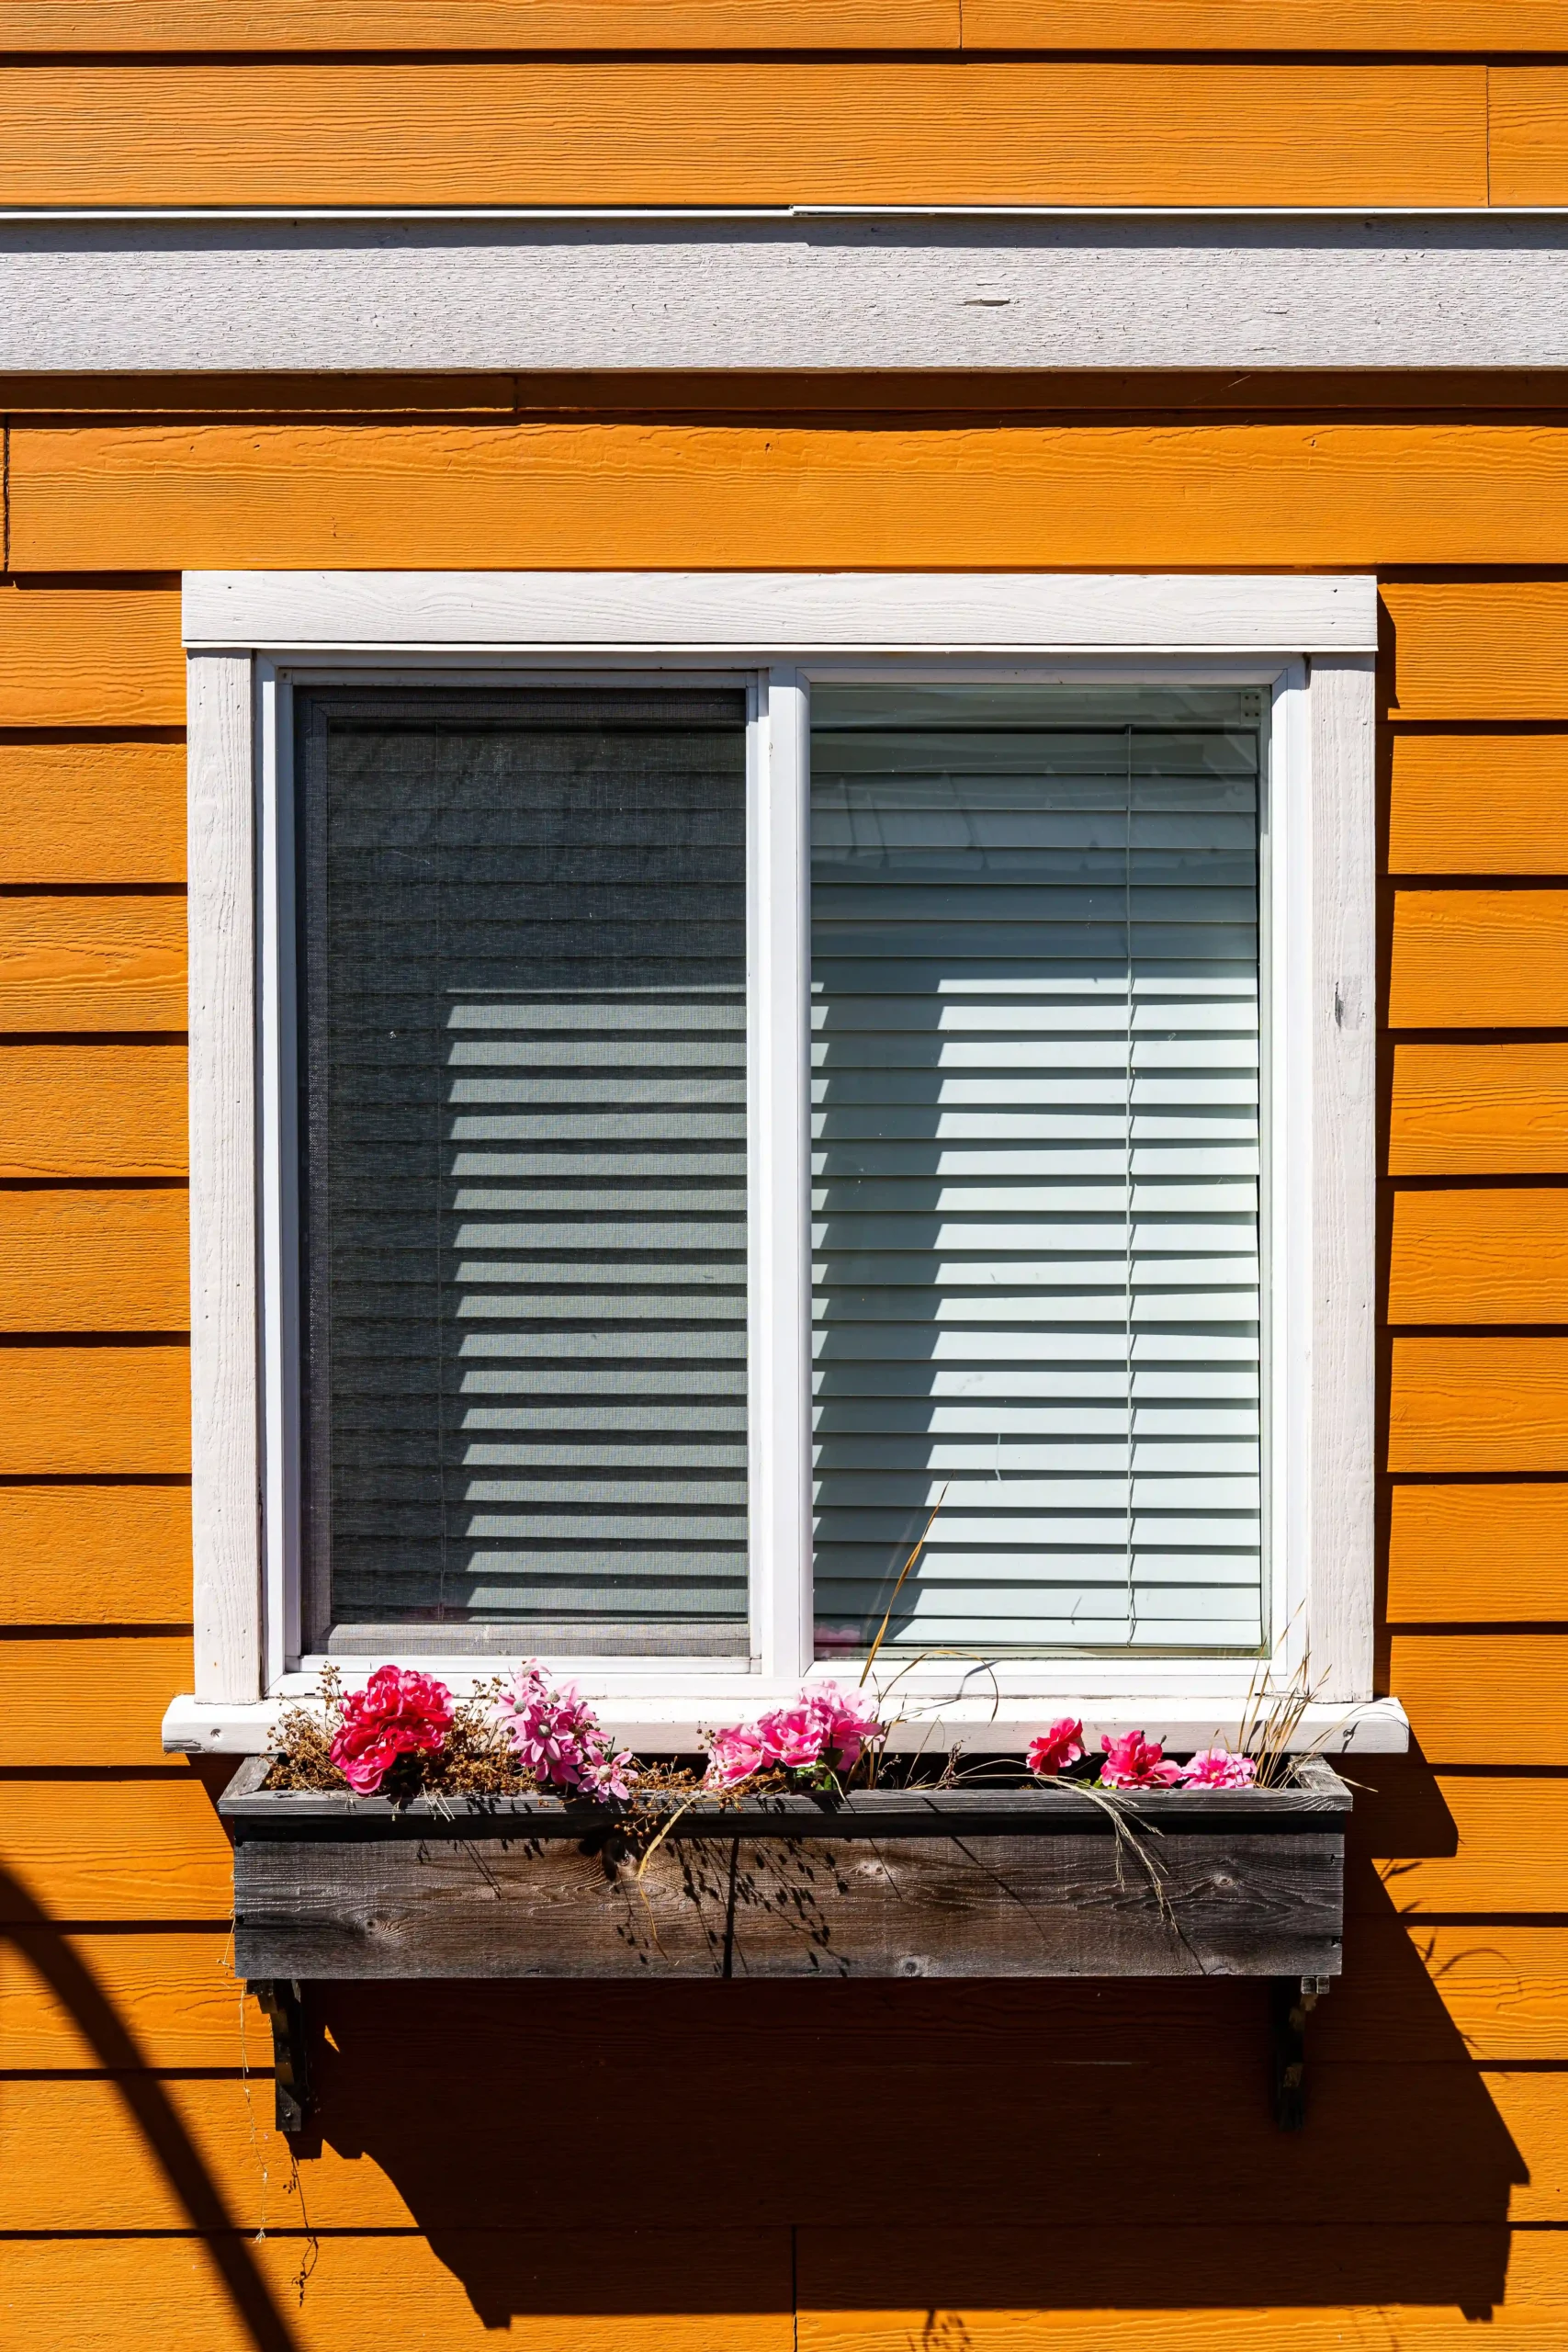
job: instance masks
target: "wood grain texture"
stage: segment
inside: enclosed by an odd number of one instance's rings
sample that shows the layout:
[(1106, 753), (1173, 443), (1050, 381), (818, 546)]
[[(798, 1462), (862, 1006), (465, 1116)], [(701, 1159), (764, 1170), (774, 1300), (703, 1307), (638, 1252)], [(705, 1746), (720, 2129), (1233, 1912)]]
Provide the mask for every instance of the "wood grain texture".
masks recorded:
[[(272, 2065), (270, 2033), (257, 2007), (247, 2003), (229, 1960), (227, 1931), (218, 1925), (201, 1932), (61, 1936), (58, 1930), (15, 1930), (0, 1941), (0, 2041), (11, 2068), (102, 2071), (104, 2057), (59, 1987), (52, 1947), (61, 1942), (91, 1977), (142, 2063), (152, 2067), (234, 2067), (243, 2062), (262, 2074)], [(1529, 2014), (1534, 2017), (1548, 1998), (1543, 1973)]]
[[(1236, 423), (852, 428), (667, 423), (382, 424), (328, 423), (72, 424), (12, 428), (13, 560), (34, 568), (141, 563), (192, 568), (951, 569), (958, 566), (1174, 570), (1556, 560), (1562, 555), (1568, 427), (1533, 424)], [(1545, 716), (1568, 706), (1542, 643), (1517, 666), (1504, 655), (1520, 631), (1549, 632), (1568, 589), (1499, 583), (1495, 589), (1391, 588), (1383, 601), (1399, 611), (1399, 710), (1412, 715)], [(1422, 668), (1462, 659), (1470, 625), (1472, 663), (1495, 662), (1495, 694), (1450, 708)]]
[(103, 1330), (180, 1332), (188, 1329), (188, 1206), (184, 1190), (34, 1190), (0, 1192), (0, 1331), (57, 1333)]
[(1352, 1921), (1346, 1943), (1346, 1974), (1331, 2001), (1320, 2005), (1312, 2020), (1311, 2062), (1428, 2064), (1446, 2041), (1418, 1978), (1423, 1974), (1465, 2052), (1479, 2064), (1562, 2063), (1568, 2054), (1568, 1928), (1536, 1925), (1414, 1925), (1393, 1919)]
[(1390, 740), (1392, 772), (1388, 866), (1393, 874), (1568, 874), (1568, 732), (1533, 734), (1488, 732), (1427, 734), (1394, 729)]
[(1511, 1189), (1398, 1192), (1394, 1194), (1386, 1312), (1391, 1324), (1568, 1323), (1568, 1189), (1519, 1187)]
[(1313, 1833), (1163, 1837), (1159, 1854), (1169, 1913), (1163, 1916), (1147, 1875), (1121, 1871), (1114, 1838), (1066, 1832), (1044, 1837), (886, 1839), (852, 1847), (671, 1838), (638, 1869), (628, 1862), (609, 1884), (601, 1860), (562, 1839), (534, 1849), (515, 1840), (349, 1843), (247, 1838), (235, 1850), (236, 1966), (248, 1975), (344, 1978), (450, 1975), (615, 1978), (993, 1977), (1043, 1975), (1337, 1974), (1344, 1840), (1326, 1826)]
[[(1210, 2258), (1229, 2259), (1234, 2278), (1257, 2277), (1247, 2241), (1292, 2230), (1292, 2174), (1298, 2188), (1296, 2292), (1309, 2300), (1311, 2248), (1373, 2219), (1384, 2228), (1462, 2229), (1484, 2219), (1502, 2227), (1498, 2149), (1505, 2130), (1516, 2134), (1522, 2173), (1527, 2149), (1533, 2178), (1517, 2185), (1512, 2201), (1515, 2222), (1556, 2219), (1568, 2171), (1568, 2095), (1562, 2075), (1495, 2069), (1478, 2081), (1458, 2048), (1451, 2063), (1413, 2068), (1314, 2061), (1314, 2146), (1283, 2152), (1247, 2098), (1247, 2071), (1214, 2052), (1209, 2068), (1175, 2059), (1163, 2076), (1151, 2054), (1119, 2066), (1073, 2067), (1070, 2047), (1045, 2027), (1046, 2045), (1015, 2060), (1014, 2080), (1047, 2100), (1089, 2161), (1104, 2158), (1141, 2108), (1151, 2128), (1171, 2123), (1209, 2090), (1253, 2190), (1247, 2229), (1216, 2218), (1193, 2184), (1172, 2183), (1148, 2231), (1211, 2233)], [(411, 2207), (438, 2243), (468, 2222), (523, 2240), (556, 2238), (560, 2256), (580, 2233), (563, 2194), (547, 2185), (531, 2195), (526, 2214), (507, 2219), (503, 2182), (481, 2177), (498, 2167), (499, 2120), (478, 2119), (474, 2144), (451, 2151), (444, 2179), (399, 2131), (388, 2098), (357, 2067), (338, 2068), (327, 2055), (332, 2073), (321, 2151), (301, 2156), (296, 2173), (288, 2145), (269, 2129), (270, 2082), (225, 2081), (167, 2083), (163, 2091), (211, 2184), (241, 2227), (274, 2233), (311, 2226), (324, 2233), (410, 2227)], [(184, 2203), (117, 2084), (77, 2080), (8, 2084), (3, 2130), (7, 2163), (0, 2176), (0, 2220), (8, 2230), (179, 2229)], [(896, 2272), (921, 2267), (943, 2302), (961, 2299), (953, 2247), (943, 2260), (934, 2243), (944, 2225), (982, 2245), (999, 2223), (1031, 2234), (1038, 2265), (1041, 2232), (1074, 2230), (1060, 2218), (1029, 2221), (1010, 2183), (992, 2183), (990, 2213), (978, 2185), (958, 2184), (923, 2222), (898, 2213), (898, 2188), (918, 2198), (919, 2099), (891, 2052), (885, 2104), (909, 2135), (884, 2152), (880, 2183), (860, 2199), (854, 2223), (821, 2188), (796, 2188), (803, 2228), (859, 2236), (859, 2278), (843, 2278), (846, 2301), (871, 2302), (868, 2285), (894, 2288)], [(1158, 2293), (1159, 2273), (1111, 2220), (1087, 2215), (1076, 2226), (1090, 2237), (1076, 2253), (1066, 2237), (1054, 2249), (1055, 2296), (1049, 2277), (991, 2246), (965, 2282), (977, 2298), (1001, 2302), (1006, 2281), (1025, 2311), (1066, 2301), (1114, 2309), (1118, 2272), (1122, 2294), (1180, 2309), (1180, 2290)], [(565, 2266), (552, 2283), (568, 2309), (598, 2295), (630, 2316), (657, 2306), (656, 2280), (632, 2261), (626, 2233), (618, 2233), (572, 2290)], [(976, 2066), (967, 2096), (1000, 2149), (1023, 2151), (1019, 2118), (1006, 2114), (1007, 2070), (993, 2058)], [(789, 2209), (782, 2183), (735, 2183), (725, 2221), (710, 2236), (752, 2237)], [(827, 2052), (836, 2041), (856, 2091), (870, 2091), (874, 2079), (835, 2035), (821, 2034), (817, 2050), (797, 2043), (795, 2076), (803, 2097), (831, 2094)], [(1450, 2126), (1467, 2104), (1472, 2118), (1471, 2188), (1419, 2151), (1419, 2135)], [(698, 2253), (688, 2217), (683, 2228), (656, 2184), (639, 2199), (639, 2218), (685, 2263)], [(706, 2088), (691, 2090), (682, 2114), (667, 2119), (668, 2135), (686, 2151), (698, 2115), (716, 2125), (730, 2101)], [(27, 2146), (103, 2146), (101, 2164), (56, 2167), (19, 2161)], [(956, 2121), (955, 2086), (939, 2059), (928, 2077), (927, 2109), (933, 2120)], [(739, 2043), (725, 2034), (726, 2054), (739, 2060), (753, 2097), (766, 2087), (787, 2098), (787, 2078), (777, 2065), (746, 2064)], [(754, 2243), (746, 2284), (756, 2300), (773, 2301), (777, 2275)], [(564, 2165), (591, 2144), (583, 2124), (557, 2126)], [(405, 2086), (439, 2099), (440, 2075), (413, 2065)], [(1557, 2238), (1554, 2265), (1537, 2275), (1568, 2288), (1568, 2244)], [(1402, 2155), (1416, 2176), (1379, 2188), (1378, 2169)], [(325, 1999), (363, 2037), (367, 2021), (334, 1989)], [(567, 2082), (562, 2052), (535, 2069), (553, 2088)], [(648, 2064), (650, 2088), (676, 2088), (674, 2069)], [(1207, 2266), (1196, 2245), (1183, 2285), (1190, 2296)], [(366, 2127), (364, 2154), (342, 2105), (351, 2099)], [(1282, 2290), (1292, 2273), (1275, 2244), (1276, 2280)], [(705, 2300), (698, 2272), (684, 2282), (693, 2302)], [(558, 2029), (592, 2064), (585, 2037)], [(806, 2148), (806, 2134), (786, 2125), (778, 2136)], [(1438, 2189), (1427, 2216), (1421, 2211), (1419, 2187)], [(507, 2090), (527, 2079), (509, 2066), (501, 2077)], [(637, 2118), (619, 2102), (616, 2121), (635, 2130)], [(902, 2040), (895, 2017), (882, 2028), (889, 2043)], [(1347, 2301), (1369, 2281), (1341, 2283)], [(583, 2232), (575, 2260), (589, 2257), (591, 2242)], [(395, 2045), (386, 2039), (385, 2062), (395, 2071)]]
[(1390, 1622), (1436, 1623), (1549, 1622), (1568, 1624), (1568, 1485), (1398, 1485), (1392, 1492), (1386, 1614)]
[[(251, 2281), (239, 2308), (205, 2247), (195, 2239), (30, 2241), (7, 2248), (8, 2310), (28, 2352), (341, 2352), (370, 2328), (395, 2336), (400, 2352), (493, 2352), (498, 2328), (527, 2343), (530, 2352), (794, 2352), (795, 2326), (789, 2305), (789, 2230), (781, 2226), (760, 2246), (755, 2230), (619, 2231), (613, 2255), (589, 2232), (522, 2238), (498, 2261), (496, 2241), (447, 2234), (439, 2253), (424, 2239), (323, 2238), (315, 2251), (303, 2297), (298, 2288), (304, 2247), (296, 2236), (245, 2243), (235, 2257)], [(1501, 2328), (1493, 2330), (1492, 2352), (1514, 2352)], [(1305, 2352), (1305, 2346), (1280, 2337), (1280, 2352)], [(1549, 2338), (1535, 2337), (1528, 2352), (1543, 2352)]]
[(0, 1486), (0, 1623), (48, 1625), (175, 1624), (188, 1620), (192, 1605), (189, 1492), (181, 1487), (114, 1486)]
[(243, 656), (197, 654), (188, 662), (188, 853), (190, 874), (190, 1005), (192, 1524), (195, 1565), (196, 1696), (244, 1702), (261, 1696), (261, 1604), (257, 1499), (263, 1477), (259, 1449), (255, 1095), (254, 788), (252, 736), (252, 662)]
[[(242, 7), (217, 7), (212, 0), (7, 0), (4, 40), (10, 54), (464, 51), (630, 51), (956, 50), (962, 33), (957, 0), (859, 0), (840, 7), (811, 0), (760, 10), (744, 0), (388, 0), (374, 8), (361, 0), (250, 0)], [(1145, 0), (1119, 7), (1093, 0), (965, 0), (961, 43), (967, 51), (992, 50), (1441, 53), (1568, 51), (1568, 17), (1557, 0), (1299, 0), (1286, 19), (1264, 0)]]
[(61, 1639), (38, 1634), (8, 1642), (5, 1657), (7, 1703), (0, 1723), (0, 1765), (9, 1768), (146, 1766), (166, 1764), (160, 1737), (162, 1717), (171, 1696), (190, 1687), (191, 1643), (188, 1634), (120, 1634)]
[(179, 1031), (186, 1022), (186, 910), (180, 898), (58, 894), (0, 897), (0, 1031), (18, 1033)]
[[(28, 1897), (57, 1922), (229, 1921), (231, 1910), (231, 1850), (209, 1794), (196, 1776), (175, 1766), (154, 1778), (128, 1781), (15, 1780), (7, 1783), (0, 1855)], [(0, 1917), (29, 1917), (8, 1900), (0, 1881)]]
[(1483, 204), (1486, 201), (1486, 77), (1481, 66), (947, 62), (519, 62), (190, 64), (175, 73), (152, 64), (0, 67), (0, 107), (9, 132), (0, 164), (0, 203), (19, 205), (334, 204), (680, 205), (824, 203)]
[(1377, 1260), (1377, 848), (1371, 784), (1375, 773), (1376, 681), (1371, 655), (1314, 661), (1311, 698), (1312, 1038), (1313, 1095), (1311, 1134), (1314, 1317), (1312, 1338), (1314, 1391), (1311, 1437), (1313, 1645), (1324, 1699), (1355, 1699), (1373, 1688)]
[(11, 579), (0, 582), (0, 727), (103, 727), (184, 725), (185, 691), (177, 594), (162, 582), (107, 585)]
[(1568, 45), (1568, 15), (1555, 0), (1300, 0), (1285, 16), (1266, 0), (1131, 0), (1131, 5), (1107, 6), (1105, 0), (964, 0), (964, 48), (1201, 51), (1558, 51)]
[(1401, 1042), (1394, 1046), (1387, 1168), (1390, 1175), (1568, 1174), (1568, 1046), (1553, 1043), (1430, 1045)]
[[(1568, 1855), (1568, 1782), (1562, 1778), (1439, 1774), (1413, 1814), (1368, 1803), (1358, 1836), (1373, 1860), (1382, 1886), (1375, 1916), (1386, 1916), (1386, 1901), (1410, 1921), (1427, 1914), (1504, 1913), (1561, 1916)], [(1348, 1907), (1353, 1875), (1348, 1872)]]
[(1568, 1025), (1568, 891), (1551, 889), (1404, 888), (1395, 893), (1388, 1010), (1388, 1023), (1393, 1028), (1497, 1028)]
[(74, 742), (0, 741), (0, 884), (46, 886), (107, 884), (134, 888), (138, 884), (181, 883), (185, 877), (185, 756), (180, 742), (90, 740)]
[(1392, 1641), (1390, 1683), (1407, 1709), (1415, 1738), (1429, 1763), (1551, 1768), (1568, 1765), (1568, 1727), (1561, 1702), (1564, 1674), (1568, 1671), (1568, 1634), (1535, 1632), (1515, 1634), (1472, 1633), (1395, 1633)]
[(1568, 579), (1382, 582), (1380, 594), (1389, 629), (1393, 686), (1390, 715), (1409, 719), (1549, 721), (1568, 717), (1568, 673), (1559, 657), (1564, 629), (1568, 625)]
[[(216, 6), (213, 0), (6, 0), (3, 39), (9, 54), (154, 52), (247, 53), (443, 51), (956, 51), (960, 44), (960, 0), (786, 0), (761, 10), (749, 0), (247, 0), (240, 6)], [(1558, 11), (1550, 0), (1528, 0), (1518, 13), (1544, 37), (1510, 47), (1568, 47), (1568, 31), (1544, 38)], [(1359, 18), (1396, 20), (1400, 0), (1333, 0), (1350, 28)], [(1391, 45), (1432, 50), (1495, 45), (1483, 40), (1401, 39)], [(1447, 0), (1438, 16), (1453, 15), (1457, 27), (1483, 13), (1473, 0)], [(1083, 43), (1052, 40), (1036, 46), (1136, 46), (1104, 38)], [(1375, 40), (1325, 41), (1325, 47), (1376, 48)], [(1197, 46), (1275, 46), (1205, 40)]]
[(1453, 1472), (1568, 1469), (1568, 1340), (1552, 1338), (1408, 1336), (1393, 1339), (1387, 1465), (1392, 1471)]
[(1490, 201), (1506, 205), (1557, 205), (1568, 198), (1568, 76), (1561, 68), (1506, 66), (1492, 68), (1489, 77)]
[(47, 1347), (18, 1344), (0, 1349), (0, 1473), (19, 1477), (184, 1474), (189, 1470), (190, 1415), (190, 1356), (183, 1345)]
[(0, 1176), (16, 1179), (184, 1177), (186, 1173), (186, 1056), (185, 1046), (171, 1044), (64, 1045), (10, 1044), (0, 1048)]

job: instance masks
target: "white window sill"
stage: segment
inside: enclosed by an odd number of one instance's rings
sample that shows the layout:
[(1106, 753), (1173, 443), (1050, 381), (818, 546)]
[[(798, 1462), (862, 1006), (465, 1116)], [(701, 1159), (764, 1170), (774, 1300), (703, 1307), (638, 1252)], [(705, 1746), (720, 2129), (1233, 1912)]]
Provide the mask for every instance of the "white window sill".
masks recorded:
[[(923, 1702), (919, 1718), (897, 1725), (888, 1743), (894, 1750), (942, 1754), (954, 1746), (976, 1752), (1020, 1749), (1060, 1713), (1081, 1714), (1091, 1752), (1104, 1736), (1142, 1729), (1179, 1754), (1238, 1737), (1246, 1698), (1188, 1690), (1141, 1697), (1025, 1699), (1019, 1695)], [(758, 1713), (794, 1692), (766, 1690), (753, 1680), (742, 1701), (715, 1689), (699, 1702), (694, 1694), (668, 1689), (640, 1693), (623, 1688), (594, 1694), (606, 1726), (620, 1742), (645, 1752), (693, 1752), (705, 1745), (705, 1730)], [(279, 1713), (309, 1694), (303, 1690), (249, 1704), (200, 1702), (188, 1695), (173, 1699), (163, 1722), (163, 1746), (170, 1753), (263, 1753), (273, 1744)], [(1409, 1745), (1409, 1722), (1397, 1698), (1315, 1702), (1303, 1713), (1292, 1746), (1327, 1754), (1405, 1752)], [(450, 1677), (460, 1696), (464, 1677)]]

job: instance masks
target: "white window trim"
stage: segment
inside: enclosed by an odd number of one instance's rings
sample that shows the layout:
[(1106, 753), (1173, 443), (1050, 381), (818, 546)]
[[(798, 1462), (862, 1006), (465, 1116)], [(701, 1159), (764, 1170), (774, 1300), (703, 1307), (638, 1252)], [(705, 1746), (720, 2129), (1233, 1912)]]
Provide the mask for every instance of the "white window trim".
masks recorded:
[[(299, 1645), (288, 1533), (295, 1513), (288, 1419), (296, 1281), (289, 1213), (288, 972), (275, 945), (288, 922), (288, 698), (294, 680), (535, 673), (722, 669), (750, 684), (751, 1139), (753, 1672), (722, 1660), (564, 1660), (620, 1736), (645, 1747), (696, 1746), (703, 1726), (753, 1712), (815, 1674), (810, 1642), (807, 691), (813, 677), (900, 674), (1265, 685), (1273, 696), (1269, 835), (1272, 1181), (1269, 1200), (1273, 1674), (1284, 1680), (1304, 1662), (1320, 1693), (1299, 1734), (1337, 1747), (1403, 1748), (1408, 1726), (1395, 1700), (1373, 1701), (1374, 722), (1375, 582), (1366, 578), (1176, 575), (187, 573), (184, 610), (189, 678), (193, 1477), (197, 1689), (168, 1710), (166, 1747), (248, 1750), (265, 1745), (279, 1705), (314, 1687), (314, 1674), (286, 1669)], [(1008, 1747), (1061, 1711), (1081, 1713), (1091, 1737), (1140, 1724), (1179, 1745), (1234, 1735), (1258, 1668), (1232, 1658), (1145, 1659), (1124, 1653), (1002, 1662), (983, 1676), (936, 1664), (917, 1668), (919, 1739)], [(461, 1690), (494, 1660), (420, 1658)]]

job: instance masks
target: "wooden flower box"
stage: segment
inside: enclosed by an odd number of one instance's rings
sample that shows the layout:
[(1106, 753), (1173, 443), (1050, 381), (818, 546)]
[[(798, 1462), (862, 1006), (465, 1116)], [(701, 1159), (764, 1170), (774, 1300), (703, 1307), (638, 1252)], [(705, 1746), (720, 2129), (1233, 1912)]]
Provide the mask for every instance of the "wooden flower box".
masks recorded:
[(236, 1966), (253, 1979), (408, 1977), (754, 1978), (1245, 1975), (1325, 1981), (1340, 1972), (1345, 1827), (1352, 1794), (1325, 1763), (1310, 1761), (1290, 1789), (1138, 1793), (1130, 1845), (1100, 1808), (1076, 1793), (1045, 1788), (857, 1792), (839, 1804), (796, 1796), (691, 1804), (641, 1861), (606, 1814), (549, 1798), (389, 1801), (261, 1789), (266, 1758), (243, 1765), (220, 1804), (233, 1835)]

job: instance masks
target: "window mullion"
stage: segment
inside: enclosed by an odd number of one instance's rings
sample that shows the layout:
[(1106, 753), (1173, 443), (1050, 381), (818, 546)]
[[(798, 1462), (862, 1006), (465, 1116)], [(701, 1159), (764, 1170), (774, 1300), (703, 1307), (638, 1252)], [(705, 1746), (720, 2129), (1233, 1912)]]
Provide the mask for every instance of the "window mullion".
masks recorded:
[(749, 1320), (751, 1581), (754, 1647), (763, 1676), (789, 1680), (804, 1672), (812, 1656), (810, 1418), (808, 882), (808, 697), (804, 677), (793, 668), (778, 668), (759, 681), (751, 740), (749, 842), (750, 963), (749, 1064), (750, 1073), (749, 1248)]

